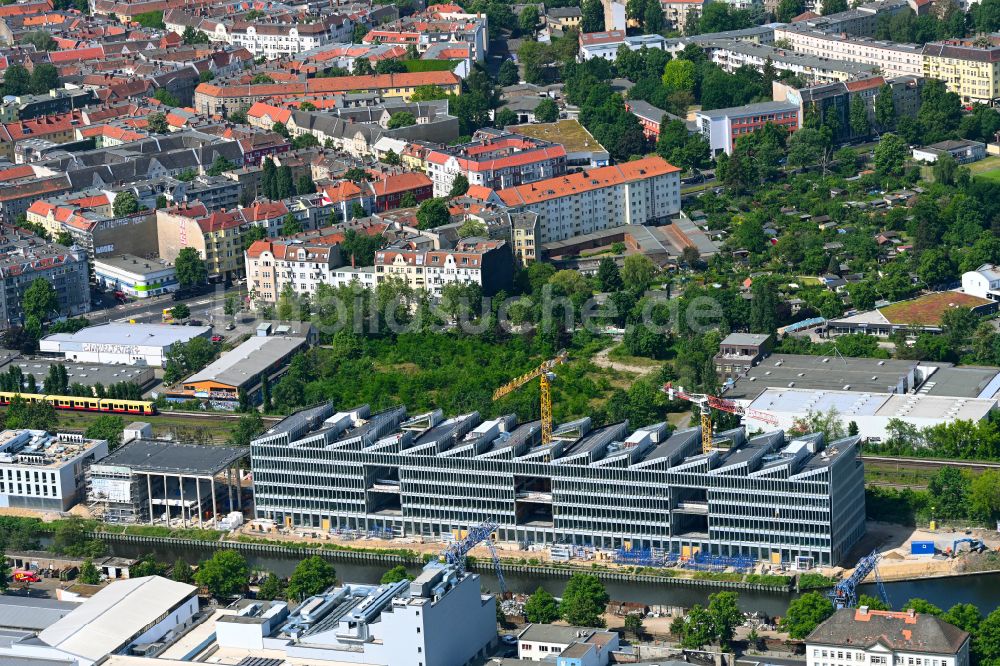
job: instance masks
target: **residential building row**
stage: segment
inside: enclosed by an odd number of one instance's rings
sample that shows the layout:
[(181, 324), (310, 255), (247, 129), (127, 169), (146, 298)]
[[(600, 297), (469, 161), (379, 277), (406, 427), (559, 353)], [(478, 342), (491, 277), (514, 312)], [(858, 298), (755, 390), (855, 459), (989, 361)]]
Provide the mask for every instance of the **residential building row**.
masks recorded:
[(425, 11), (377, 26), (368, 32), (363, 39), (364, 44), (386, 44), (408, 46), (413, 45), (419, 54), (423, 54), (441, 45), (449, 49), (459, 45), (467, 45), (471, 50), (471, 57), (476, 62), (484, 62), (489, 52), (489, 32), (488, 20), (485, 14), (469, 13), (454, 5), (437, 4), (429, 6)]
[(299, 82), (267, 83), (208, 82), (199, 84), (194, 93), (194, 107), (200, 113), (211, 115), (225, 115), (266, 99), (279, 100), (309, 101), (315, 98), (341, 93), (358, 92), (372, 93), (386, 98), (397, 97), (408, 101), (418, 87), (425, 86), (438, 86), (447, 93), (460, 94), (460, 77), (449, 71), (422, 72), (307, 79)]
[(799, 22), (775, 27), (775, 39), (788, 43), (794, 52), (860, 63), (876, 67), (881, 75), (890, 78), (905, 76), (924, 76), (923, 47), (919, 45), (878, 40), (867, 37), (848, 36), (842, 33), (834, 33), (810, 27), (807, 23)]

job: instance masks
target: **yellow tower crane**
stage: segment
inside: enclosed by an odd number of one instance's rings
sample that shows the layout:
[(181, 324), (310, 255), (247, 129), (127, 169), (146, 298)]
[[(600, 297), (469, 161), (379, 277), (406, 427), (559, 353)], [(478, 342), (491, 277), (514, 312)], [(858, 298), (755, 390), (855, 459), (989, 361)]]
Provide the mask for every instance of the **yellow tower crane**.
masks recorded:
[(537, 368), (496, 389), (492, 397), (495, 401), (507, 395), (536, 378), (540, 378), (540, 392), (542, 435), (542, 444), (547, 445), (551, 444), (553, 421), (552, 414), (551, 381), (554, 377), (553, 368), (567, 361), (567, 354), (566, 350), (561, 350), (555, 357), (544, 362)]

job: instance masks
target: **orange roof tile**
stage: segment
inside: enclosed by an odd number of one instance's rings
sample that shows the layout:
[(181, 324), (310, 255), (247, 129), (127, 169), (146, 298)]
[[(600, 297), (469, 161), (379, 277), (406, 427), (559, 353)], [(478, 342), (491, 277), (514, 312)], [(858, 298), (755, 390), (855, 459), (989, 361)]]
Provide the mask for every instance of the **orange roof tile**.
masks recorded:
[(509, 206), (516, 206), (541, 202), (579, 193), (603, 188), (675, 172), (680, 172), (679, 168), (672, 165), (659, 156), (651, 156), (639, 160), (548, 179), (514, 187), (502, 189), (497, 192), (501, 199)]

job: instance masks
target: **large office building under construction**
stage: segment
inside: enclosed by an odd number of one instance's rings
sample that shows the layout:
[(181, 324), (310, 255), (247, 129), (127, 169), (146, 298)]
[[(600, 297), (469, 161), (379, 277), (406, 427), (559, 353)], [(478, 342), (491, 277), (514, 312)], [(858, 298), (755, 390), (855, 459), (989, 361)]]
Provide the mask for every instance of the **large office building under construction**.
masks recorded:
[(673, 553), (748, 557), (774, 562), (800, 562), (805, 557), (817, 564), (837, 564), (864, 533), (865, 506), (862, 463), (857, 453), (857, 437), (826, 443), (821, 434), (792, 437), (778, 430), (747, 439), (742, 428), (716, 434), (713, 451), (704, 455), (698, 427), (670, 433), (665, 423), (632, 429), (626, 422), (593, 429), (588, 418), (555, 427), (552, 444), (543, 447), (540, 421), (518, 424), (513, 415), (485, 421), (476, 413), (445, 419), (439, 411), (410, 417), (402, 406), (371, 415), (367, 406), (341, 412), (328, 403), (290, 415), (251, 444), (256, 516), (289, 527), (305, 526), (325, 530), (390, 531), (398, 535), (436, 537), (457, 533), (486, 520), (496, 521), (500, 541), (578, 544), (606, 548), (647, 549)]

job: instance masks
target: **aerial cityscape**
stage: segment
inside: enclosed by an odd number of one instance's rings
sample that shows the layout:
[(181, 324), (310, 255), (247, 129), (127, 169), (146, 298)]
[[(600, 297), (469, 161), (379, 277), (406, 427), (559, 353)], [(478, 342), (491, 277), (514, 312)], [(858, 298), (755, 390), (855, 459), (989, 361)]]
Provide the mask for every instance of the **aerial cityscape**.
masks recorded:
[(1000, 0), (546, 0), (542, 2), (381, 0), (3, 0), (0, 20), (0, 666), (609, 666), (1000, 666)]

